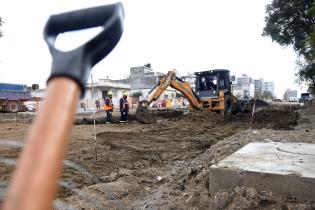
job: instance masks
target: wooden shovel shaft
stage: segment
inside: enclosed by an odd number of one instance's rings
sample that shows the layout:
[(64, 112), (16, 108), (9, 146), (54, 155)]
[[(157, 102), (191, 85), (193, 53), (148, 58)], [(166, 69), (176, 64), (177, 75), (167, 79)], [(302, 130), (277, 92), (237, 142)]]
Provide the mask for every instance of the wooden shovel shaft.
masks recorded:
[(49, 82), (45, 98), (40, 110), (34, 122), (26, 140), (26, 145), (22, 153), (12, 180), (4, 205), (4, 210), (41, 210), (52, 209), (52, 204), (56, 194), (58, 181), (62, 170), (63, 161), (68, 145), (70, 137), (77, 103), (79, 98), (80, 92), (79, 86), (73, 81), (67, 78), (55, 78)]

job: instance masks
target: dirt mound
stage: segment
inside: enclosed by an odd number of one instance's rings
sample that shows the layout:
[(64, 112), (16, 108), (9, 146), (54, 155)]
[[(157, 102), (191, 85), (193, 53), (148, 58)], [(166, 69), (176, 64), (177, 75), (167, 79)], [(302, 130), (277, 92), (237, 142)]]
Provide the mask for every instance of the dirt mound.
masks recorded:
[(210, 209), (258, 209), (302, 209), (314, 209), (315, 205), (310, 202), (300, 202), (295, 199), (291, 199), (280, 195), (275, 195), (270, 192), (262, 191), (258, 192), (253, 188), (236, 187), (233, 191), (222, 191), (213, 196), (212, 202), (210, 204)]
[(145, 109), (140, 109), (142, 110), (137, 110), (134, 116), (134, 119), (140, 123), (147, 124), (151, 124), (156, 122), (156, 119), (154, 115), (149, 112), (149, 110)]
[(279, 130), (292, 130), (297, 124), (298, 118), (299, 120), (299, 116), (298, 112), (294, 112), (286, 110), (272, 110), (268, 111), (266, 110), (262, 110), (264, 111), (257, 112), (254, 116), (253, 121), (256, 125), (257, 127), (262, 128), (269, 128)]
[(297, 111), (292, 111), (284, 109), (285, 110), (269, 109), (264, 109), (254, 113), (253, 120), (251, 114), (252, 113), (239, 113), (235, 115), (227, 115), (224, 117), (227, 123), (229, 122), (234, 123), (242, 124), (248, 127), (249, 128), (250, 127), (254, 129), (258, 129), (265, 128), (279, 130), (292, 130), (298, 123), (299, 115)]
[(79, 195), (72, 196), (66, 199), (68, 204), (72, 207), (83, 209), (128, 209), (128, 207), (133, 200), (141, 198), (141, 196), (144, 196), (144, 190), (139, 184), (135, 178), (131, 176), (125, 176), (112, 182), (99, 184), (86, 187), (81, 190), (77, 193)]
[[(76, 115), (76, 118), (74, 124), (77, 125), (93, 125), (94, 123), (94, 118), (95, 120), (95, 124), (106, 124), (106, 112), (102, 111), (99, 111), (99, 112), (92, 114), (94, 113), (80, 113)], [(119, 124), (120, 122), (120, 113), (116, 112), (115, 111), (112, 115), (112, 123), (115, 124)], [(128, 121), (132, 122), (136, 120), (134, 114), (129, 114), (128, 117)]]
[(177, 118), (183, 115), (184, 112), (180, 110), (170, 110), (166, 109), (164, 110), (155, 110), (151, 112), (153, 114), (157, 117), (162, 117), (160, 118), (168, 119)]
[(258, 99), (254, 100), (255, 99), (251, 99), (249, 102), (252, 106), (255, 102), (255, 106), (257, 107), (266, 106), (270, 105), (268, 103), (262, 100)]
[(133, 119), (139, 122), (139, 123), (148, 124), (156, 123), (158, 118), (166, 119), (170, 119), (177, 118), (183, 115), (184, 111), (166, 109), (160, 110), (156, 110), (140, 109), (139, 111), (138, 109), (134, 116), (130, 117)]
[[(164, 110), (154, 114), (158, 119), (157, 123), (149, 124), (134, 123), (103, 125), (102, 121), (97, 121), (97, 126), (87, 125), (75, 125), (59, 188), (58, 199), (61, 203), (87, 209), (238, 209), (310, 209), (315, 208), (310, 203), (270, 194), (266, 192), (256, 192), (252, 189), (236, 189), (229, 191), (222, 191), (214, 195), (209, 195), (209, 167), (248, 143), (257, 140), (268, 141), (272, 140), (287, 142), (294, 141), (314, 143), (314, 124), (312, 124), (315, 111), (310, 114), (308, 110), (297, 110), (279, 107), (263, 106), (255, 113), (253, 121), (252, 130), (247, 130), (252, 116), (248, 113), (223, 116), (215, 112), (181, 111), (170, 112)], [(13, 163), (21, 150), (15, 147), (7, 146), (0, 149), (2, 160), (12, 159), (12, 162), (4, 161), (0, 164), (0, 171), (4, 173), (0, 178), (0, 183), (8, 183), (14, 167)], [(23, 139), (30, 125), (14, 122), (0, 123), (1, 139)], [(300, 115), (296, 112), (302, 113), (299, 122), (307, 122), (298, 133), (294, 130), (287, 131), (283, 129), (292, 129)], [(79, 114), (77, 118), (86, 118), (86, 123), (92, 124), (91, 114)], [(95, 114), (96, 119), (105, 119), (107, 113), (101, 111)], [(120, 112), (114, 112), (114, 120), (119, 120)], [(272, 129), (255, 129), (263, 127)], [(97, 134), (94, 140), (94, 130)]]
[(224, 120), (223, 116), (215, 112), (209, 111), (198, 111), (192, 110), (186, 114), (183, 115), (178, 119), (182, 122), (196, 123), (198, 127), (198, 124), (199, 126), (201, 122), (203, 124), (206, 123), (223, 123), (224, 121)]
[(35, 115), (35, 113), (31, 112), (20, 112), (16, 113), (0, 113), (0, 122), (3, 123), (17, 122), (22, 123), (31, 123)]

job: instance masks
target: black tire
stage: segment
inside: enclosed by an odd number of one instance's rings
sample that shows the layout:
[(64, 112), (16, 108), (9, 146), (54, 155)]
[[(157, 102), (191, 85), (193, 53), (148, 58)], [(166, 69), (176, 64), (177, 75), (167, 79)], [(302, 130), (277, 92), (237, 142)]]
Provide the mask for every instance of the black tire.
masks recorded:
[(9, 101), (6, 105), (6, 111), (9, 112), (15, 112), (13, 113), (20, 111), (20, 103), (17, 101)]
[(225, 108), (224, 113), (227, 114), (231, 114), (233, 110), (233, 104), (232, 99), (230, 95), (225, 95), (224, 101), (225, 103)]

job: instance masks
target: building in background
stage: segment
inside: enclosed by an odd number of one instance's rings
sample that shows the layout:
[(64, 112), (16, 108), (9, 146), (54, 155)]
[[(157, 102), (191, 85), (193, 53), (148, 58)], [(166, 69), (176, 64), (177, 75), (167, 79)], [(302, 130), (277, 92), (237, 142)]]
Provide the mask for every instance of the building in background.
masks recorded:
[(275, 95), (275, 87), (274, 82), (263, 82), (263, 91), (267, 91), (272, 93), (272, 95)]
[(92, 84), (93, 83), (87, 83), (86, 85), (84, 98), (80, 100), (79, 104), (80, 104), (81, 108), (89, 109), (91, 110), (95, 109), (95, 101), (96, 99), (100, 101), (101, 103), (102, 107), (104, 103), (104, 99), (108, 96), (107, 95), (110, 90), (113, 94), (113, 96), (112, 100), (115, 108), (119, 107), (119, 100), (123, 95), (124, 92), (130, 92), (130, 89), (129, 78), (120, 80), (112, 80), (108, 78), (106, 79), (101, 79), (97, 82)]
[(261, 95), (262, 95), (263, 91), (264, 84), (264, 80), (261, 78), (259, 79), (255, 79), (254, 82), (254, 97), (256, 97), (256, 98)]
[[(246, 99), (256, 98), (265, 99), (267, 98), (263, 98), (267, 96), (267, 95), (274, 96), (274, 86), (275, 88), (274, 82), (264, 81), (264, 79), (263, 78), (257, 79), (253, 79), (249, 76), (245, 74), (244, 74), (240, 76), (236, 76), (234, 81), (232, 81), (232, 92), (237, 98)], [(268, 90), (271, 93), (266, 94)]]
[[(140, 92), (142, 93), (142, 97), (140, 97), (140, 101), (148, 95), (150, 90), (151, 90), (155, 87), (158, 82), (160, 77), (165, 75), (165, 73), (157, 72), (156, 72), (152, 69), (150, 64), (147, 64), (143, 66), (133, 67), (130, 68), (130, 83), (131, 95), (135, 93)], [(160, 97), (160, 100), (171, 100), (175, 98), (176, 96), (176, 91), (169, 87), (163, 93)], [(160, 101), (157, 102), (160, 103)]]
[(232, 87), (231, 85), (232, 93), (232, 94), (236, 96), (237, 98), (248, 99), (249, 99), (254, 97), (255, 87), (254, 80), (252, 80), (252, 78), (245, 74), (244, 74), (240, 76), (236, 76), (234, 81), (232, 81)]
[(286, 101), (298, 101), (298, 91), (296, 90), (292, 90), (289, 88), (287, 89), (286, 90), (283, 96), (283, 100)]
[(187, 75), (181, 77), (182, 80), (189, 83), (191, 87), (195, 92), (196, 88), (196, 75), (192, 73), (188, 73)]

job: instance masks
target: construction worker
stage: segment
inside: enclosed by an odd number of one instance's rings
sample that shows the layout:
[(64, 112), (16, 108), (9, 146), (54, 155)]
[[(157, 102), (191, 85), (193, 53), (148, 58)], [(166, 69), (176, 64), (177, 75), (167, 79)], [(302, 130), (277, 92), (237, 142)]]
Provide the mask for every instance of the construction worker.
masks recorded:
[(96, 108), (96, 110), (99, 111), (100, 109), (100, 102), (97, 98), (95, 102)]
[(114, 107), (112, 101), (112, 94), (113, 96), (112, 92), (109, 91), (106, 98), (105, 97), (105, 101), (104, 110), (105, 110), (107, 115), (106, 124), (110, 124), (111, 123), (112, 113), (114, 109)]
[(126, 123), (128, 119), (129, 105), (127, 97), (128, 97), (128, 93), (126, 92), (124, 92), (122, 97), (119, 102), (120, 102), (120, 108), (121, 116), (120, 123)]

